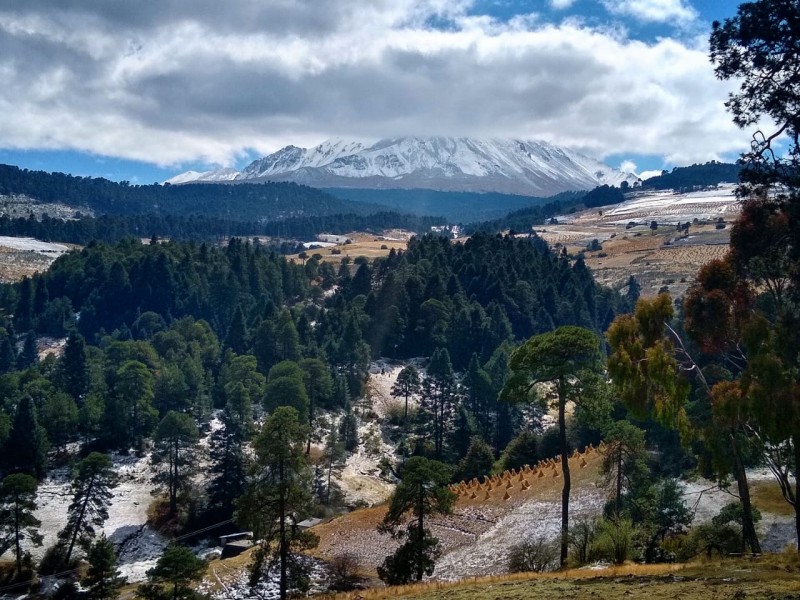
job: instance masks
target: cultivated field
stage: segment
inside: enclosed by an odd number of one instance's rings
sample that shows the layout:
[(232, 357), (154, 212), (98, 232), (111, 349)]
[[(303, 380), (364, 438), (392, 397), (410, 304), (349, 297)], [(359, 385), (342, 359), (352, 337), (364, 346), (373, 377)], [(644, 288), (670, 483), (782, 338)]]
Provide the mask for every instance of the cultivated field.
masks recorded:
[(23, 276), (30, 276), (37, 272), (41, 272), (47, 270), (54, 260), (75, 246), (64, 244), (59, 244), (43, 242), (30, 238), (23, 238), (0, 236), (0, 282), (12, 282), (20, 280)]
[[(415, 234), (404, 230), (388, 230), (379, 235), (360, 232), (353, 232), (341, 235), (321, 234), (317, 236), (317, 240), (305, 243), (308, 248), (305, 252), (310, 257), (316, 254), (320, 255), (323, 261), (334, 262), (339, 262), (344, 258), (354, 259), (360, 256), (372, 259), (388, 255), (391, 249), (399, 250), (405, 250), (408, 240)], [(291, 261), (301, 261), (298, 254), (287, 256)]]
[[(536, 229), (536, 233), (557, 248), (566, 247), (568, 252), (573, 255), (584, 251), (586, 262), (600, 283), (617, 288), (624, 286), (630, 275), (634, 275), (640, 283), (643, 295), (655, 295), (665, 286), (674, 297), (683, 294), (700, 267), (708, 261), (725, 256), (729, 239), (729, 227), (740, 211), (732, 184), (724, 184), (717, 189), (676, 195), (670, 191), (635, 195), (618, 205), (557, 217), (559, 225), (548, 225)], [(677, 224), (690, 224), (688, 233), (677, 231)], [(596, 239), (602, 248), (594, 250), (586, 249)], [(724, 222), (724, 228), (717, 229), (719, 218)], [(654, 220), (659, 227), (653, 230), (649, 227)]]

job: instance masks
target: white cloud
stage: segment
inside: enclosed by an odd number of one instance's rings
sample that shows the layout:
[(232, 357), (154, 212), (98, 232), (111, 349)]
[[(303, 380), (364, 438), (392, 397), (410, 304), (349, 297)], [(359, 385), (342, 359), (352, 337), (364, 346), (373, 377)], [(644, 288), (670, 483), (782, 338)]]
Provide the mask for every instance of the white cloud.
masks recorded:
[(575, 0), (549, 0), (551, 7), (558, 10), (570, 8), (575, 2)]
[(14, 118), (0, 119), (0, 148), (68, 148), (168, 165), (192, 161), (232, 164), (249, 152), (265, 153), (291, 143), (308, 147), (332, 136), (367, 138), (407, 134), (506, 136), (545, 139), (599, 156), (628, 153), (664, 155), (666, 163), (705, 161), (747, 147), (746, 134), (736, 130), (722, 104), (732, 86), (715, 80), (704, 44), (691, 45), (666, 38), (650, 43), (627, 39), (623, 31), (592, 28), (573, 19), (554, 26), (529, 15), (506, 22), (468, 14), (469, 1), (433, 0), (343, 0), (321, 3), (316, 0), (232, 1), (198, 0), (191, 13), (177, 0), (132, 5), (126, 0), (76, 0), (62, 4), (41, 0), (4, 0), (0, 12), (0, 113)]
[(661, 170), (647, 170), (639, 174), (639, 178), (643, 180), (643, 181), (649, 179), (653, 177), (659, 176), (663, 173), (662, 172)]
[(625, 173), (637, 173), (637, 165), (633, 161), (629, 160), (623, 160), (619, 167), (619, 170)]
[(698, 13), (687, 0), (602, 0), (603, 5), (614, 14), (629, 16), (647, 22), (668, 22), (672, 21), (685, 22), (691, 21), (697, 18)]

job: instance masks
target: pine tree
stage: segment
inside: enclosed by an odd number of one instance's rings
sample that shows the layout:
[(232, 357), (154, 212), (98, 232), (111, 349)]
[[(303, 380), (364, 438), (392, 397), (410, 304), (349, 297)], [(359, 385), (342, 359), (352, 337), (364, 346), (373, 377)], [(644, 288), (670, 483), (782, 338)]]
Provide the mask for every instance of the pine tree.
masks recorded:
[(77, 406), (71, 396), (62, 392), (55, 392), (47, 397), (43, 411), (43, 421), (50, 441), (59, 453), (65, 450), (67, 444), (76, 431), (79, 417)]
[(89, 372), (86, 354), (86, 347), (84, 338), (78, 333), (74, 331), (69, 334), (65, 345), (63, 357), (60, 364), (59, 377), (61, 387), (78, 402), (82, 399), (89, 389)]
[(417, 369), (412, 365), (408, 365), (401, 370), (391, 390), (392, 395), (398, 397), (403, 397), (405, 401), (404, 406), (404, 420), (407, 425), (408, 418), (408, 406), (409, 398), (414, 394), (419, 392), (420, 386), (420, 378)]
[(357, 448), (360, 442), (358, 432), (358, 419), (352, 411), (349, 402), (346, 407), (345, 413), (340, 422), (339, 427), (339, 435), (347, 452), (354, 452)]
[(269, 556), (269, 566), (278, 565), (280, 574), (279, 587), (281, 600), (285, 600), (289, 589), (290, 574), (293, 581), (306, 580), (299, 573), (303, 570), (301, 564), (295, 561), (291, 551), (297, 551), (317, 545), (312, 533), (298, 531), (291, 521), (294, 515), (303, 513), (310, 505), (310, 482), (311, 476), (308, 456), (303, 452), (308, 433), (306, 424), (293, 407), (280, 406), (268, 417), (253, 444), (256, 455), (257, 476), (237, 505), (237, 522), (253, 530), (255, 538), (261, 540), (253, 579), (259, 579), (262, 561)]
[(38, 353), (36, 332), (32, 331), (29, 331), (25, 338), (22, 351), (17, 358), (17, 367), (19, 370), (23, 370), (35, 364), (38, 360)]
[(494, 462), (494, 456), (491, 449), (482, 438), (478, 436), (472, 437), (470, 445), (465, 456), (459, 463), (457, 473), (458, 480), (470, 480), (474, 478), (478, 478), (491, 473)]
[(234, 502), (244, 493), (246, 480), (246, 462), (243, 450), (243, 446), (247, 438), (246, 428), (239, 416), (230, 406), (226, 406), (221, 417), (223, 426), (213, 433), (210, 441), (211, 479), (208, 485), (209, 504), (212, 509), (223, 512), (227, 518), (233, 510)]
[(112, 489), (117, 485), (117, 479), (111, 459), (105, 454), (92, 452), (79, 463), (72, 479), (73, 499), (68, 509), (66, 526), (59, 534), (59, 540), (62, 545), (67, 545), (63, 563), (68, 566), (76, 543), (87, 546), (96, 535), (96, 530), (101, 528), (108, 516), (108, 508), (113, 497)]
[[(420, 581), (425, 574), (429, 575), (433, 573), (435, 559), (438, 555), (438, 540), (432, 537), (425, 527), (425, 519), (435, 514), (447, 514), (451, 512), (456, 496), (446, 487), (452, 476), (451, 469), (442, 463), (416, 456), (406, 462), (401, 474), (401, 481), (393, 493), (388, 510), (378, 530), (406, 540), (393, 555), (388, 556), (382, 566), (377, 567), (379, 576), (383, 581), (392, 584), (409, 583), (414, 580)], [(399, 528), (408, 521), (409, 513), (413, 520), (404, 532)]]
[(196, 465), (196, 460), (194, 453), (199, 437), (197, 427), (192, 417), (186, 414), (169, 411), (158, 425), (154, 438), (154, 448), (151, 460), (156, 472), (153, 478), (159, 489), (166, 489), (169, 501), (169, 513), (171, 517), (177, 515), (177, 504), (179, 492), (186, 488)]
[[(307, 358), (302, 360), (299, 364), (303, 372), (303, 380), (308, 398), (308, 417), (309, 429), (313, 432), (315, 414), (317, 406), (323, 401), (328, 399), (332, 392), (333, 384), (328, 367), (322, 360), (314, 358)], [(311, 436), (307, 443), (306, 453), (310, 453)]]
[(6, 448), (4, 460), (8, 472), (18, 472), (27, 473), (40, 478), (45, 475), (47, 464), (47, 454), (49, 443), (45, 430), (39, 423), (39, 419), (35, 405), (30, 396), (26, 395), (20, 401), (17, 407), (9, 439)]
[(512, 373), (502, 393), (502, 399), (513, 402), (528, 402), (535, 384), (547, 382), (555, 384), (558, 397), (554, 404), (558, 411), (558, 426), (562, 476), (560, 565), (564, 567), (567, 558), (569, 535), (569, 507), (571, 487), (571, 476), (569, 466), (569, 451), (566, 426), (566, 405), (568, 400), (577, 401), (594, 380), (592, 375), (599, 367), (599, 341), (593, 332), (585, 328), (573, 326), (563, 326), (553, 331), (532, 337), (515, 351), (510, 362)]
[(15, 344), (10, 334), (3, 329), (0, 333), (0, 374), (8, 372), (16, 366), (17, 356)]
[(333, 486), (332, 478), (334, 474), (339, 474), (344, 467), (344, 463), (346, 456), (345, 446), (335, 426), (332, 426), (326, 438), (323, 453), (323, 467), (325, 471), (326, 482), (324, 488), (324, 500), (321, 493), (320, 500), (325, 502), (325, 504), (330, 505)]
[(120, 595), (120, 591), (127, 581), (117, 569), (117, 559), (114, 545), (106, 537), (104, 533), (92, 544), (88, 552), (87, 559), (89, 566), (86, 574), (81, 583), (83, 587), (87, 589), (87, 597), (91, 600), (113, 600)]
[(224, 344), (238, 354), (242, 354), (247, 351), (248, 339), (248, 332), (244, 314), (241, 305), (237, 305), (231, 325), (229, 329), (227, 337)]
[(126, 360), (117, 371), (114, 391), (106, 405), (106, 435), (111, 436), (110, 441), (119, 447), (126, 449), (132, 444), (138, 449), (142, 449), (145, 437), (149, 436), (157, 421), (158, 413), (153, 405), (154, 393), (154, 380), (152, 374), (145, 364), (137, 360)]
[(434, 454), (438, 459), (443, 456), (446, 425), (450, 419), (455, 399), (456, 385), (448, 351), (443, 348), (435, 350), (427, 371), (427, 376), (423, 382), (422, 405), (425, 410), (431, 413), (433, 428)]
[(167, 547), (154, 568), (147, 572), (147, 583), (139, 586), (136, 593), (147, 600), (193, 600), (197, 594), (191, 586), (192, 583), (202, 578), (206, 571), (206, 562), (198, 557), (187, 547), (173, 544)]
[(13, 547), (17, 574), (21, 572), (23, 554), (21, 543), (26, 539), (30, 540), (35, 546), (42, 546), (42, 536), (37, 532), (42, 523), (33, 515), (36, 507), (37, 480), (29, 475), (20, 473), (6, 476), (0, 483), (0, 556), (9, 549)]

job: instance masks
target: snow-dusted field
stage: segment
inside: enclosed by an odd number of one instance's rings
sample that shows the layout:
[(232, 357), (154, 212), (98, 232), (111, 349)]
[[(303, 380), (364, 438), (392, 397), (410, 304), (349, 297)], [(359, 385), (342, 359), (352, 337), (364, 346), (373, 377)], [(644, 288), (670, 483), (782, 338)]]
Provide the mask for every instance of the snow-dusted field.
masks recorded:
[(22, 251), (34, 251), (32, 252), (55, 254), (59, 255), (71, 250), (68, 246), (61, 244), (41, 241), (33, 238), (23, 237), (0, 236), (0, 247), (4, 247)]
[(642, 193), (604, 211), (604, 221), (616, 224), (624, 224), (633, 219), (646, 220), (656, 220), (660, 223), (674, 223), (690, 221), (696, 218), (700, 220), (713, 220), (738, 209), (738, 201), (735, 196), (735, 184), (722, 184), (716, 189), (677, 194), (671, 190)]
[[(166, 544), (166, 539), (146, 525), (148, 508), (153, 499), (150, 492), (152, 473), (149, 463), (149, 455), (141, 457), (113, 454), (112, 459), (120, 484), (113, 489), (114, 497), (109, 508), (109, 517), (103, 527), (104, 534), (118, 547), (120, 570), (133, 582), (143, 580), (146, 571), (154, 565)], [(52, 470), (38, 488), (38, 507), (34, 514), (42, 523), (40, 530), (44, 538), (43, 546), (25, 545), (35, 559), (40, 559), (46, 550), (56, 542), (58, 533), (65, 526), (68, 507), (72, 499), (69, 470), (65, 467)]]

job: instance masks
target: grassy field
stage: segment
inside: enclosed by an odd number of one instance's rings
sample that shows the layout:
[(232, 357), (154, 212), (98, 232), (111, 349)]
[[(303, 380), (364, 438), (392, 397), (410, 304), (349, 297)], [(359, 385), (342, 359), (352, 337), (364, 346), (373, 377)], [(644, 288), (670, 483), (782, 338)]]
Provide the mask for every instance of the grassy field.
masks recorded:
[(651, 600), (717, 600), (761, 598), (775, 600), (787, 600), (800, 598), (800, 559), (795, 552), (757, 558), (695, 563), (687, 565), (626, 565), (600, 570), (575, 570), (544, 574), (522, 574), (459, 582), (452, 584), (435, 583), (371, 590), (333, 596), (342, 600), (397, 598), (436, 600), (497, 600), (550, 599), (561, 598), (575, 600), (627, 600), (631, 598), (647, 598)]

